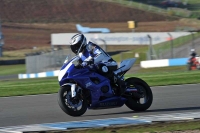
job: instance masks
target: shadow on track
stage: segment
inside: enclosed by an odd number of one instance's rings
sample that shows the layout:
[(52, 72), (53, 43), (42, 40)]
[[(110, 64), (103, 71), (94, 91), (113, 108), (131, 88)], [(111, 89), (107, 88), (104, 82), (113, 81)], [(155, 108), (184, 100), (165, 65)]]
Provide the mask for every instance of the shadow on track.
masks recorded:
[(127, 114), (134, 113), (134, 111), (127, 111), (125, 112), (121, 112), (109, 113), (99, 114), (89, 115), (85, 115), (81, 117), (95, 116), (108, 115), (112, 115), (123, 114)]

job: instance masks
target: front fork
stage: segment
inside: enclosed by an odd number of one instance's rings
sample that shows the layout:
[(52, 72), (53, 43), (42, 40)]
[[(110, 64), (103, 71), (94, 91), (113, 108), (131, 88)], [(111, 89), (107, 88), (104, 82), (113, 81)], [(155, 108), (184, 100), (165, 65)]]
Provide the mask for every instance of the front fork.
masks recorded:
[(71, 97), (75, 97), (76, 95), (76, 86), (77, 85), (73, 84), (71, 86)]
[(76, 84), (70, 83), (68, 83), (61, 86), (64, 86), (69, 85), (71, 88), (71, 97), (75, 97), (76, 95)]

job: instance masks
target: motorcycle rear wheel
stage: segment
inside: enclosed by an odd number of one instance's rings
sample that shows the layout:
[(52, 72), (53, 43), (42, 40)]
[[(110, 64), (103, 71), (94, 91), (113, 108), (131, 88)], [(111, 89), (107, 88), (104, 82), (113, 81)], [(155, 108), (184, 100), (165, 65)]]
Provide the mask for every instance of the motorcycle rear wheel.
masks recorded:
[[(126, 98), (128, 99), (125, 103), (126, 106), (132, 110), (137, 111), (144, 111), (148, 109), (151, 105), (153, 101), (153, 95), (151, 89), (147, 83), (141, 79), (133, 77), (131, 78), (129, 78), (125, 80), (128, 86), (133, 87), (137, 89), (139, 89), (145, 93), (143, 93), (144, 95), (144, 99), (133, 97), (135, 96), (130, 96)], [(145, 101), (143, 102), (145, 103), (141, 103), (141, 100)]]
[(87, 108), (87, 102), (85, 98), (80, 99), (80, 97), (76, 99), (71, 97), (71, 87), (69, 86), (64, 86), (62, 87), (61, 87), (58, 93), (58, 103), (62, 110), (67, 114), (71, 116), (80, 116), (82, 115), (86, 112)]

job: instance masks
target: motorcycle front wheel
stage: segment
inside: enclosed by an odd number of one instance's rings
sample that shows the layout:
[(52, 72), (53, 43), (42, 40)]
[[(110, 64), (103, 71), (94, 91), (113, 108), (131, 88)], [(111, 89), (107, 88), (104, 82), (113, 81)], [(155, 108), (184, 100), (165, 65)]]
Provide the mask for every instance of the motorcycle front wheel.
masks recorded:
[(58, 103), (62, 110), (67, 114), (71, 116), (80, 116), (82, 115), (86, 112), (87, 108), (87, 102), (85, 98), (80, 96), (80, 95), (76, 94), (78, 95), (74, 97), (72, 97), (71, 92), (71, 86), (68, 85), (66, 86), (61, 87), (58, 93)]
[[(144, 111), (148, 109), (151, 105), (153, 101), (153, 95), (151, 89), (147, 83), (141, 79), (133, 77), (131, 78), (129, 78), (125, 80), (127, 84), (129, 87), (130, 88), (136, 88), (137, 90), (137, 92), (132, 93), (130, 92), (128, 97), (126, 98), (128, 99), (125, 104), (126, 106), (132, 110), (137, 111)], [(136, 95), (138, 96), (136, 97), (135, 94)], [(142, 97), (138, 97), (139, 96), (140, 96)]]

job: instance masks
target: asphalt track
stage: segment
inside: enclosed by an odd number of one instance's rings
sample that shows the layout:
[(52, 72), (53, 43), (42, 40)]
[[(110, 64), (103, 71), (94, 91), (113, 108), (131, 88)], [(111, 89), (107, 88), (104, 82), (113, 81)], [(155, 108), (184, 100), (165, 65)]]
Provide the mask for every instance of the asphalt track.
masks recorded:
[(57, 94), (44, 95), (26, 96), (20, 97), (16, 97), (0, 98), (0, 127), (14, 126), (34, 124), (51, 123), (58, 122), (77, 121), (84, 120), (101, 119), (108, 118), (125, 117), (142, 116), (146, 115), (165, 114), (171, 113), (195, 112), (200, 111), (200, 84), (195, 84), (191, 85), (179, 85), (160, 87), (151, 87), (153, 92), (154, 98), (153, 104), (147, 111), (143, 112), (136, 112), (132, 111), (124, 105), (123, 107), (110, 109), (96, 110), (88, 110), (83, 116), (79, 117), (72, 117), (65, 114), (60, 108), (57, 103)]

